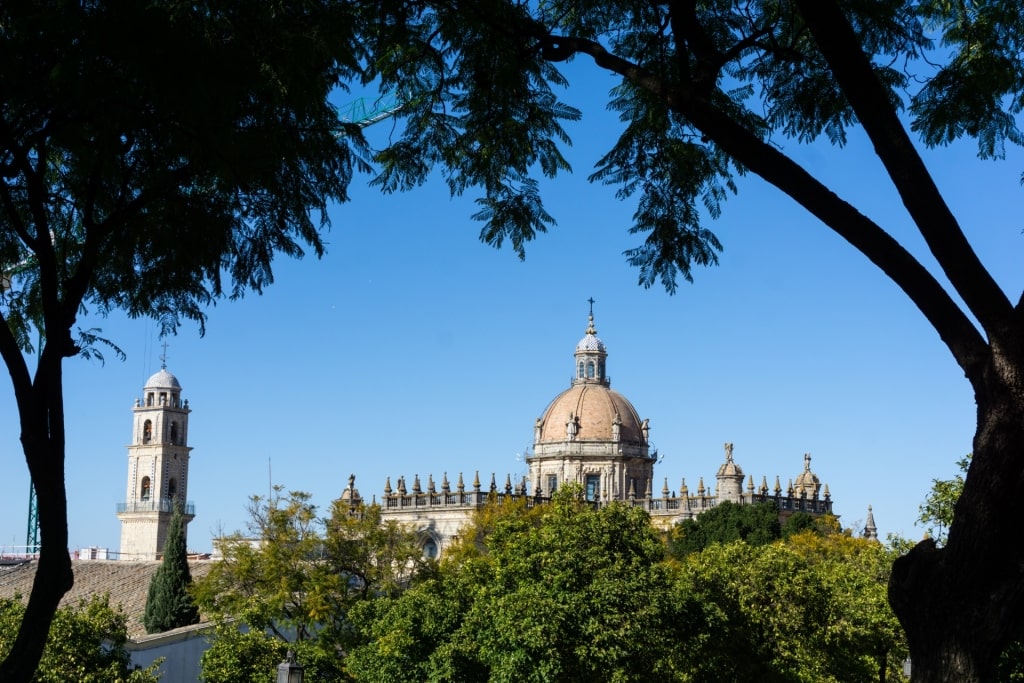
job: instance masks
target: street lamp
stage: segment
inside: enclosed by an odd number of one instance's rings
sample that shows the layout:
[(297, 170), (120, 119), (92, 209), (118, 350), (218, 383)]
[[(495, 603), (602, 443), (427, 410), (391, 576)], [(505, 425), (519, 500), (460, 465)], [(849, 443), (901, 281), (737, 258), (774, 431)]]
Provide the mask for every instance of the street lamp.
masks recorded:
[(294, 651), (288, 649), (285, 660), (278, 665), (276, 683), (303, 683), (304, 673), (303, 667), (296, 662)]

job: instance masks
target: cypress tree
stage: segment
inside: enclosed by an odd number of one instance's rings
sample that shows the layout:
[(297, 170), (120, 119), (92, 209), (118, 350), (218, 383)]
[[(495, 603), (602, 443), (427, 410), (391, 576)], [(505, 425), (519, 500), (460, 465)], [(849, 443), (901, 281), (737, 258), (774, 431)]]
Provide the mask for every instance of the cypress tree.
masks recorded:
[(199, 622), (199, 612), (188, 590), (192, 580), (187, 561), (185, 529), (181, 504), (175, 501), (165, 546), (162, 563), (151, 580), (143, 620), (147, 633), (158, 633), (182, 626), (193, 624)]

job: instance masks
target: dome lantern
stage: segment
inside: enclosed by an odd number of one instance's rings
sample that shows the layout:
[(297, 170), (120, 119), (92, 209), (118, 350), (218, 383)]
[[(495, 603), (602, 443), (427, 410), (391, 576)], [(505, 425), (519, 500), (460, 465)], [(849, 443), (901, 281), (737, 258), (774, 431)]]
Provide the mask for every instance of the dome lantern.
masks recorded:
[(594, 324), (593, 307), (594, 299), (589, 298), (590, 310), (585, 335), (576, 346), (575, 355), (575, 371), (573, 384), (582, 383), (597, 383), (606, 386), (610, 386), (610, 381), (607, 376), (605, 363), (607, 356), (607, 351), (604, 343), (597, 335)]

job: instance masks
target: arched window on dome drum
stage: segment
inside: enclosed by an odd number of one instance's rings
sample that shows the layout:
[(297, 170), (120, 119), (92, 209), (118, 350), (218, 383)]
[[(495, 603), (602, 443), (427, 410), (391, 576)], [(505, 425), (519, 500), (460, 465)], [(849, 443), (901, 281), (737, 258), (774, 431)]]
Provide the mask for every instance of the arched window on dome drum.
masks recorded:
[(150, 478), (147, 476), (142, 478), (140, 489), (140, 501), (148, 501), (150, 497), (151, 487), (151, 483)]
[(584, 363), (583, 361), (579, 361), (578, 368), (578, 378), (582, 380), (585, 376)]
[(176, 479), (173, 477), (169, 479), (168, 484), (167, 497), (172, 500), (176, 498), (178, 488)]
[(594, 378), (595, 374), (595, 366), (593, 361), (587, 361), (586, 374), (587, 378)]
[(151, 420), (145, 420), (143, 428), (142, 442), (146, 444), (150, 443), (152, 439), (152, 424)]

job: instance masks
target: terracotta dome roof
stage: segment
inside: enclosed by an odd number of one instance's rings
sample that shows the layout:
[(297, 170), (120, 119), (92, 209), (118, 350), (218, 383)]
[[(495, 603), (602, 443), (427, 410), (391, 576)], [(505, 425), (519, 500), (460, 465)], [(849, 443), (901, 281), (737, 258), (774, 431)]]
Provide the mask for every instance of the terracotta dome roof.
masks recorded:
[(624, 396), (602, 384), (594, 383), (577, 383), (557, 396), (549, 405), (541, 419), (541, 427), (538, 443), (551, 442), (564, 442), (567, 438), (567, 424), (571, 415), (576, 419), (577, 429), (575, 441), (613, 441), (613, 426), (618, 416), (620, 439), (621, 443), (644, 443), (641, 421), (635, 409)]
[(145, 383), (144, 388), (152, 388), (157, 389), (161, 388), (168, 389), (181, 389), (181, 385), (175, 376), (169, 372), (165, 368), (161, 368), (161, 370), (149, 378)]

